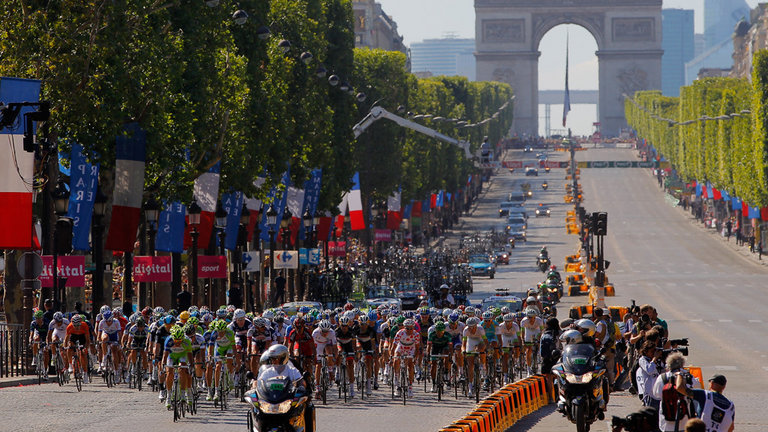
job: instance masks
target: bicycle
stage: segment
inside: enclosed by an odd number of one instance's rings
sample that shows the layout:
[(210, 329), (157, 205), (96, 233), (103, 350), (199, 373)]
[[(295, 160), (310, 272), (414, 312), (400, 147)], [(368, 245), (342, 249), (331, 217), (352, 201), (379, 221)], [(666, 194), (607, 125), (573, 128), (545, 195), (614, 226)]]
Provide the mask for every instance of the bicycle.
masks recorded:
[(38, 378), (38, 385), (41, 385), (43, 380), (47, 380), (47, 366), (45, 363), (45, 357), (44, 352), (46, 347), (44, 341), (32, 341), (31, 344), (34, 345), (38, 345), (38, 350), (37, 354), (35, 358), (36, 363), (35, 368), (35, 373)]
[(173, 410), (174, 422), (178, 421), (180, 418), (185, 417), (185, 412), (187, 408), (186, 401), (183, 397), (182, 391), (180, 387), (180, 375), (179, 368), (187, 368), (187, 365), (176, 364), (178, 365), (168, 366), (173, 369), (174, 377), (172, 387), (168, 396), (171, 402), (171, 409)]
[(369, 371), (367, 365), (367, 359), (371, 359), (372, 365), (375, 360), (373, 355), (373, 351), (363, 351), (361, 358), (356, 365), (357, 375), (357, 385), (361, 400), (364, 400), (366, 396), (366, 389), (370, 378), (373, 371)]
[(218, 393), (218, 401), (214, 398), (214, 407), (218, 406), (223, 412), (227, 407), (227, 398), (230, 390), (231, 378), (227, 366), (228, 360), (230, 360), (234, 357), (230, 354), (227, 354), (223, 359), (220, 357), (216, 359), (216, 363), (221, 363), (221, 369), (219, 375), (219, 383), (215, 391)]
[[(474, 375), (472, 385), (473, 383), (473, 391), (475, 398), (476, 403), (479, 403), (480, 386), (481, 378), (480, 379), (481, 371), (480, 363), (479, 359), (478, 352), (465, 352), (465, 370), (467, 378), (469, 369), (468, 363), (466, 359), (472, 356), (478, 356), (478, 357), (473, 363), (473, 369)], [(470, 395), (468, 389), (464, 392), (467, 397), (471, 397), (473, 395)]]
[(81, 392), (82, 390), (84, 371), (80, 358), (81, 351), (84, 347), (83, 348), (80, 344), (78, 340), (74, 348), (74, 352), (72, 358), (72, 362), (73, 372), (75, 380), (75, 384), (78, 392)]
[(113, 361), (112, 356), (111, 343), (108, 343), (106, 353), (105, 353), (102, 361), (104, 365), (102, 372), (103, 378), (108, 388), (115, 387), (115, 373)]
[(327, 405), (327, 392), (330, 386), (330, 381), (329, 372), (326, 355), (320, 355), (321, 368), (320, 385), (318, 389), (320, 393), (323, 405)]
[(69, 382), (68, 372), (61, 353), (61, 349), (62, 341), (55, 341), (50, 344), (52, 348), (58, 346), (57, 350), (55, 348), (56, 354), (54, 360), (56, 370), (58, 386), (62, 386)]
[(406, 360), (406, 358), (413, 358), (408, 356), (403, 355), (399, 355), (400, 365), (399, 384), (400, 391), (403, 401), (403, 405), (406, 405), (408, 388), (408, 370)]
[(444, 363), (449, 356), (446, 354), (439, 354), (435, 355), (432, 355), (433, 361), (437, 361), (436, 368), (435, 381), (435, 385), (437, 396), (438, 401), (442, 400), (443, 389), (445, 380), (445, 370)]
[(241, 358), (240, 366), (235, 372), (233, 378), (235, 383), (235, 397), (239, 397), (240, 402), (245, 402), (244, 396), (248, 389), (247, 387), (246, 370), (246, 363), (247, 355), (245, 351), (240, 352)]
[(340, 356), (341, 359), (337, 379), (339, 380), (339, 384), (338, 388), (339, 392), (339, 399), (343, 398), (346, 404), (348, 400), (348, 387), (347, 366), (346, 361), (351, 357), (354, 361), (354, 353), (350, 354), (348, 353), (342, 352)]
[(129, 381), (128, 379), (129, 388), (135, 388), (139, 391), (143, 390), (142, 389), (142, 385), (144, 373), (142, 357), (140, 351), (144, 349), (139, 347), (137, 348), (131, 348), (130, 350), (136, 352), (136, 358), (129, 366)]

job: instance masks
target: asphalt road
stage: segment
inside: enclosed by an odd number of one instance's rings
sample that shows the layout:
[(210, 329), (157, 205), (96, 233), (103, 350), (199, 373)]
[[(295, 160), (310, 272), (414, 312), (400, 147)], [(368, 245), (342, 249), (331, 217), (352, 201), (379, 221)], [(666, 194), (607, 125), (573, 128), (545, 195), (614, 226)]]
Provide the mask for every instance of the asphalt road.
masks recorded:
[[(725, 392), (737, 405), (737, 431), (768, 431), (764, 411), (768, 372), (767, 320), (763, 313), (766, 296), (762, 290), (768, 269), (747, 260), (688, 220), (681, 210), (668, 205), (647, 169), (582, 169), (582, 179), (588, 211), (607, 211), (609, 215), (606, 258), (612, 262), (608, 274), (618, 293), (608, 304), (628, 305), (631, 299), (655, 305), (670, 325), (672, 337), (690, 337), (691, 348), (690, 362), (703, 368), (705, 377), (717, 372), (727, 375), (729, 382)], [(156, 393), (138, 392), (126, 388), (108, 389), (98, 381), (77, 394), (72, 384), (62, 389), (55, 385), (31, 386), (0, 389), (0, 408), (5, 414), (0, 430), (37, 431), (54, 427), (60, 430), (102, 431), (106, 426), (117, 432), (160, 427), (168, 431), (245, 430), (245, 405), (236, 403), (225, 413), (204, 405), (198, 415), (173, 424), (172, 415), (158, 404)], [(564, 171), (555, 169), (538, 177), (526, 177), (518, 170), (512, 174), (502, 170), (479, 202), (473, 216), (463, 219), (463, 231), (502, 229), (504, 220), (497, 216), (498, 203), (511, 191), (519, 191), (523, 181), (532, 183), (534, 194), (528, 209), (540, 202), (551, 204), (551, 218), (529, 218), (528, 241), (513, 249), (510, 264), (499, 267), (495, 280), (476, 278), (473, 303), (503, 287), (520, 294), (543, 278), (533, 265), (539, 248), (546, 244), (555, 264), (562, 269), (564, 256), (576, 252), (577, 237), (566, 235), (564, 225), (565, 212), (573, 207), (563, 203)], [(435, 431), (471, 410), (472, 402), (449, 399), (437, 404), (435, 396), (416, 389), (416, 396), (407, 406), (391, 401), (386, 391), (380, 389), (370, 401), (354, 400), (346, 405), (332, 398), (328, 406), (317, 408), (318, 431), (361, 430)], [(512, 431), (572, 431), (576, 428), (548, 407), (516, 424)], [(591, 149), (577, 154), (580, 160), (632, 160), (637, 156), (630, 150)], [(621, 393), (612, 395), (608, 415), (624, 415), (641, 406), (636, 399)], [(560, 307), (562, 317), (570, 305), (583, 303), (584, 298), (565, 298)], [(533, 155), (514, 152), (508, 158), (532, 160)], [(605, 422), (593, 426), (593, 431), (609, 431)], [(553, 153), (549, 159), (566, 160), (566, 153)], [(545, 179), (551, 185), (546, 193), (540, 186)], [(448, 238), (449, 244), (457, 240), (459, 230)]]

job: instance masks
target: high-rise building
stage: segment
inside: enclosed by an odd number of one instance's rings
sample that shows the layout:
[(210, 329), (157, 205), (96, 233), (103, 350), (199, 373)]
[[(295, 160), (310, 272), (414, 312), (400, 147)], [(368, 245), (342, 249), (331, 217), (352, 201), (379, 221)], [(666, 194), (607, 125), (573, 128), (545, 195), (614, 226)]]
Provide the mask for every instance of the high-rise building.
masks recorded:
[(391, 51), (399, 51), (407, 54), (407, 50), (403, 42), (403, 37), (399, 35), (396, 22), (382, 10), (381, 5), (373, 0), (353, 0), (352, 4), (354, 13), (355, 47), (359, 48), (364, 47), (375, 49), (381, 49)]
[(730, 39), (736, 24), (743, 18), (749, 20), (750, 10), (751, 9), (745, 0), (704, 0), (704, 23), (705, 51), (709, 50), (719, 44), (726, 39)]
[(450, 37), (438, 39), (427, 39), (421, 42), (413, 42), (410, 47), (411, 51), (412, 73), (428, 72), (435, 76), (441, 75), (454, 76), (458, 75), (467, 77), (472, 82), (475, 78), (475, 62), (474, 58), (475, 40), (470, 38), (461, 38)]
[(694, 36), (694, 57), (697, 57), (702, 54), (705, 50), (705, 41), (704, 34), (702, 33), (696, 33)]
[(681, 9), (663, 9), (662, 14), (662, 48), (664, 52), (662, 59), (662, 93), (667, 96), (679, 96), (679, 88), (685, 84), (685, 63), (694, 58), (695, 51), (694, 32), (694, 11)]

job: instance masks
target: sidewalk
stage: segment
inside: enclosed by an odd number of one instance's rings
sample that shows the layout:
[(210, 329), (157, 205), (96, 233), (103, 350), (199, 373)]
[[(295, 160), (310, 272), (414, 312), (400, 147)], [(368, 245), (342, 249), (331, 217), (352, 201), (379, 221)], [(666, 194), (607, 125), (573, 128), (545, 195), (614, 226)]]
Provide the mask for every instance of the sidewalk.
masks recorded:
[[(26, 376), (6, 377), (0, 377), (0, 389), (4, 388), (31, 385), (37, 385), (38, 381), (37, 376), (27, 375)], [(51, 378), (49, 377), (48, 383), (55, 383), (55, 377)], [(45, 380), (42, 384), (46, 384)]]

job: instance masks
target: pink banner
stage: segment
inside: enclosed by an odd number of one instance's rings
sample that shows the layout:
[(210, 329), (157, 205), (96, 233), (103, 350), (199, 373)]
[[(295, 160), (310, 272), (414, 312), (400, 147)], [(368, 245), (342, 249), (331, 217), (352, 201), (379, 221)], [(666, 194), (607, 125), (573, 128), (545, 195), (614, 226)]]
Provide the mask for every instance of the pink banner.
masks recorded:
[[(85, 256), (79, 255), (72, 256), (59, 256), (57, 259), (57, 277), (66, 279), (65, 287), (85, 287), (85, 279), (84, 275), (85, 269)], [(53, 256), (42, 256), (43, 266), (43, 270), (39, 278), (41, 282), (41, 287), (53, 287)]]
[(390, 242), (391, 240), (391, 231), (388, 229), (376, 229), (375, 232), (375, 241), (378, 242)]
[(520, 161), (503, 161), (501, 165), (507, 168), (522, 168), (524, 162)]
[(328, 252), (329, 256), (333, 256), (342, 257), (346, 256), (346, 242), (342, 241), (335, 242), (331, 241), (328, 244)]
[(136, 282), (172, 282), (172, 256), (135, 256), (133, 259), (133, 280)]
[(209, 278), (220, 279), (227, 278), (227, 261), (225, 256), (198, 256), (198, 278)]

